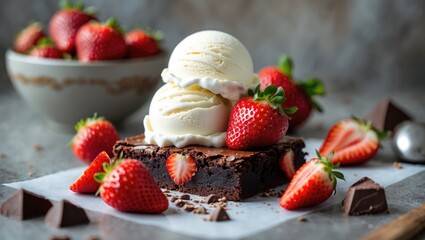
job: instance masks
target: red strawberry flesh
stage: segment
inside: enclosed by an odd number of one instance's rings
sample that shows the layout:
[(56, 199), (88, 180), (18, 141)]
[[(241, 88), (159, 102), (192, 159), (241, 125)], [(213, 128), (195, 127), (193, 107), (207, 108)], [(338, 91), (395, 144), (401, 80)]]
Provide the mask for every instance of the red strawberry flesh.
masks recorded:
[(172, 180), (178, 185), (182, 185), (187, 182), (191, 180), (194, 175), (196, 174), (197, 170), (196, 162), (194, 160), (190, 155), (184, 155), (176, 153), (172, 154), (167, 158), (166, 165), (167, 170)]

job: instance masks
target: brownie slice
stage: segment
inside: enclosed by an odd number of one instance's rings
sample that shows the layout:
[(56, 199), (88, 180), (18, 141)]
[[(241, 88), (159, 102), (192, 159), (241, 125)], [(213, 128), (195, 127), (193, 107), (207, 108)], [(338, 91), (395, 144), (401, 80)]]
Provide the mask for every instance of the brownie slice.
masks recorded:
[[(300, 138), (286, 137), (279, 143), (268, 147), (253, 151), (243, 151), (233, 150), (226, 148), (217, 148), (198, 146), (189, 146), (182, 148), (177, 148), (173, 146), (167, 147), (160, 147), (156, 145), (148, 144), (144, 141), (144, 135), (138, 135), (117, 142), (114, 147), (114, 155), (119, 157), (122, 153), (123, 158), (131, 158), (140, 160), (148, 167), (153, 177), (160, 187), (203, 196), (207, 196), (212, 193), (221, 197), (225, 196), (229, 200), (239, 201), (288, 182), (279, 165), (279, 159), (282, 154), (289, 149), (294, 150), (294, 164), (296, 170), (305, 162), (304, 156), (306, 155), (302, 150), (305, 146), (304, 141)], [(197, 168), (197, 172), (190, 181), (182, 185), (177, 185), (173, 182), (168, 173), (166, 167), (166, 160), (172, 153), (190, 154), (196, 162)]]

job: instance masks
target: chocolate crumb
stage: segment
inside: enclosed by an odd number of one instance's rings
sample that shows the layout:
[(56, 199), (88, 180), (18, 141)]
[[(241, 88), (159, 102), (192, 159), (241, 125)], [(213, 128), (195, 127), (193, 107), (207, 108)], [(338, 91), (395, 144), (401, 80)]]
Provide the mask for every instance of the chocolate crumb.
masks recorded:
[(220, 207), (224, 208), (228, 205), (224, 202), (216, 202), (212, 204), (214, 207)]
[(193, 210), (192, 213), (197, 214), (207, 214), (207, 212), (206, 208), (205, 208), (201, 206), (202, 207), (198, 207)]
[(194, 210), (195, 208), (193, 204), (189, 203), (185, 203), (183, 207), (183, 209), (189, 212)]
[(223, 197), (217, 200), (220, 202), (227, 202), (227, 198), (225, 197)]
[(170, 200), (172, 202), (176, 202), (174, 201), (178, 200), (178, 197), (174, 196), (172, 196)]
[(219, 199), (215, 194), (210, 194), (210, 195), (206, 197), (205, 202), (208, 204), (212, 204), (220, 200)]
[(172, 195), (167, 193), (163, 194), (167, 197), (171, 197)]
[(197, 199), (191, 200), (195, 203), (197, 203), (201, 202)]
[(37, 143), (38, 144), (34, 144), (33, 147), (36, 151), (41, 151), (43, 149), (41, 145)]
[(402, 169), (403, 167), (401, 163), (396, 161), (396, 162), (393, 163), (393, 167), (397, 169)]
[(175, 203), (176, 206), (181, 208), (182, 207), (186, 204), (186, 201), (182, 200), (176, 200)]
[(49, 238), (49, 240), (70, 240), (70, 237), (67, 235), (51, 235)]
[(224, 208), (218, 207), (213, 210), (213, 212), (209, 215), (208, 220), (211, 221), (226, 221), (230, 220), (230, 218), (227, 214), (227, 213)]
[(3, 152), (0, 151), (0, 158), (5, 158), (7, 155)]
[(203, 198), (199, 201), (202, 203), (206, 203), (206, 198)]
[(307, 218), (303, 217), (298, 217), (297, 220), (299, 222), (306, 222), (309, 220)]
[(170, 193), (170, 191), (166, 189), (167, 190), (163, 190), (163, 193)]
[(186, 194), (184, 194), (180, 196), (180, 199), (185, 200), (190, 200), (190, 195)]

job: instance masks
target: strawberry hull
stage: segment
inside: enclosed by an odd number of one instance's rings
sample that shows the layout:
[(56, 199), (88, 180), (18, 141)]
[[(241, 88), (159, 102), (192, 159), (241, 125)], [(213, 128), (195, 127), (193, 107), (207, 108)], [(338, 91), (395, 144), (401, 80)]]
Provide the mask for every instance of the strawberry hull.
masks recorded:
[[(160, 147), (145, 143), (143, 134), (119, 141), (114, 147), (114, 153), (117, 157), (122, 153), (124, 158), (131, 158), (136, 159), (144, 163), (151, 173), (158, 185), (163, 188), (204, 196), (208, 196), (212, 193), (220, 197), (225, 197), (229, 200), (239, 201), (254, 196), (271, 188), (277, 187), (289, 181), (280, 168), (279, 163), (280, 156), (286, 152), (289, 148), (293, 148), (295, 167), (297, 170), (305, 161), (304, 159), (305, 153), (301, 150), (306, 146), (301, 138), (286, 138), (277, 144), (268, 147), (253, 151), (245, 151), (233, 150), (226, 148), (214, 148), (198, 146), (190, 146), (182, 148), (170, 147)], [(178, 153), (192, 156), (197, 166), (197, 172), (188, 182), (178, 185), (174, 182), (167, 171), (166, 164), (167, 158), (174, 153)]]

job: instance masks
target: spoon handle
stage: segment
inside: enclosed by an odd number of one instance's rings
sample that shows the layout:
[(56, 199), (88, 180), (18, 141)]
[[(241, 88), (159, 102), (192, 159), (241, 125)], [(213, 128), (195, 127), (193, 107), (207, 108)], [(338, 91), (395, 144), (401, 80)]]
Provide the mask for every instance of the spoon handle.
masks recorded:
[(388, 240), (405, 239), (410, 239), (418, 233), (425, 229), (425, 204), (422, 205), (414, 209), (394, 220), (386, 224), (374, 231), (366, 235), (362, 240), (371, 240), (384, 239)]

